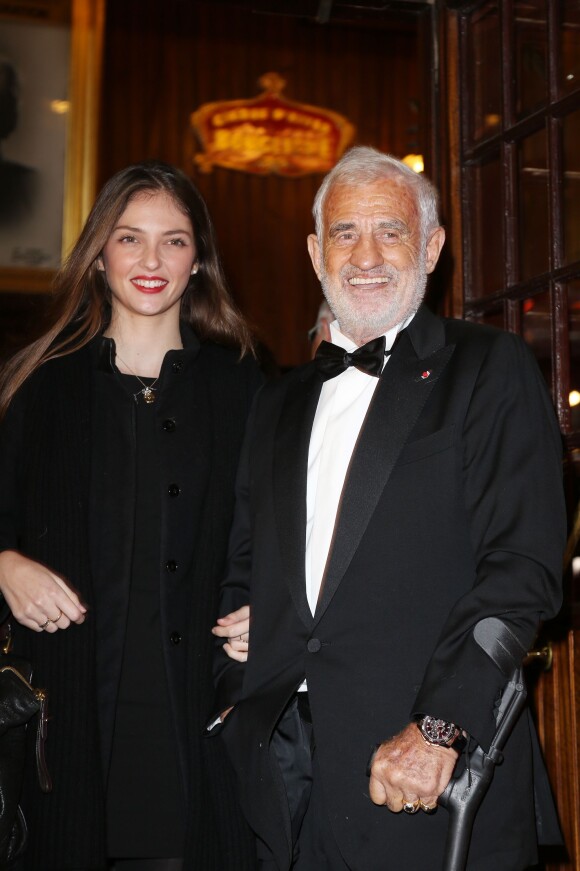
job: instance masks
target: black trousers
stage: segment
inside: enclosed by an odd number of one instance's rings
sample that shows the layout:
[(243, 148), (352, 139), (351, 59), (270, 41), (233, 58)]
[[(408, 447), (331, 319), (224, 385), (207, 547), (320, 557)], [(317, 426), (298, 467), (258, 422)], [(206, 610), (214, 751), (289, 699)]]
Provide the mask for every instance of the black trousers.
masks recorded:
[[(291, 822), (293, 845), (293, 871), (351, 871), (341, 855), (330, 824), (317, 759), (314, 734), (307, 693), (297, 693), (286, 709), (277, 726), (272, 739), (272, 744), (283, 778), (287, 796)], [(265, 844), (258, 843), (258, 858), (260, 871), (273, 871), (278, 868)]]

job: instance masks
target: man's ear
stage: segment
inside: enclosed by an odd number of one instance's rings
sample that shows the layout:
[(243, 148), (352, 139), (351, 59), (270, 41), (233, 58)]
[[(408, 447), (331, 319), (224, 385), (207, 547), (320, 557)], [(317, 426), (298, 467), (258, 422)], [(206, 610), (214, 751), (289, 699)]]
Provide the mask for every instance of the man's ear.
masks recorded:
[(433, 272), (438, 261), (445, 239), (445, 231), (443, 227), (437, 227), (431, 234), (426, 247), (426, 271), (428, 275)]
[(318, 237), (314, 234), (310, 234), (307, 238), (307, 246), (314, 270), (319, 280), (321, 277), (321, 255)]

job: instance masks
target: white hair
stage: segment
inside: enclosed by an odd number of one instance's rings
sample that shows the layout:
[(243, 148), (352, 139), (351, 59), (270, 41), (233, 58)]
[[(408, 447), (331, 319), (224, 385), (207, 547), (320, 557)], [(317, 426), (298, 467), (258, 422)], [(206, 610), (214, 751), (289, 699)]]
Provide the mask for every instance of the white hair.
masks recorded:
[(313, 206), (316, 234), (321, 244), (323, 237), (323, 214), (325, 202), (331, 188), (336, 185), (353, 185), (367, 184), (384, 179), (394, 179), (414, 190), (419, 211), (422, 241), (425, 245), (430, 233), (440, 225), (439, 212), (439, 196), (436, 188), (428, 178), (415, 172), (399, 159), (367, 146), (359, 146), (349, 149), (325, 177), (316, 195)]

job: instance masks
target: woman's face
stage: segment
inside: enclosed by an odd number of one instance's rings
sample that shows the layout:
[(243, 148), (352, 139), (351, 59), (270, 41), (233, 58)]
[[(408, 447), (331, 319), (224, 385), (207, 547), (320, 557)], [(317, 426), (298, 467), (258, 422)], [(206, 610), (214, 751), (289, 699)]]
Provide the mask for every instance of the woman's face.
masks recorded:
[(197, 271), (197, 254), (191, 221), (176, 205), (172, 198), (164, 192), (143, 192), (132, 199), (120, 217), (97, 262), (98, 268), (105, 271), (112, 298), (113, 318), (129, 318), (134, 321), (142, 318), (161, 317), (179, 318), (180, 302), (191, 275)]

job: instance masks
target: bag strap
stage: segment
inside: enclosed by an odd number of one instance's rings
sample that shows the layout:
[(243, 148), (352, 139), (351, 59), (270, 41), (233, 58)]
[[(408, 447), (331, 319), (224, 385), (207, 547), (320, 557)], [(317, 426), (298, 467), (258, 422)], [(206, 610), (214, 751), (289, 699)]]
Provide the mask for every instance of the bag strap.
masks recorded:
[(48, 717), (47, 696), (46, 691), (36, 689), (35, 691), (40, 703), (40, 708), (38, 714), (35, 745), (36, 764), (40, 788), (43, 793), (50, 793), (53, 787), (51, 778), (46, 761), (45, 748), (45, 744), (47, 736)]
[[(46, 761), (45, 745), (47, 737), (49, 715), (48, 714), (48, 695), (47, 691), (31, 685), (30, 688), (34, 694), (39, 704), (36, 727), (35, 750), (36, 766), (40, 789), (44, 793), (50, 793), (53, 787), (52, 780)], [(7, 655), (11, 652), (13, 639), (11, 623), (7, 619), (0, 627), (0, 644), (2, 652)], [(21, 675), (22, 680), (26, 679)]]
[(12, 646), (12, 630), (10, 620), (5, 620), (0, 626), (0, 643), (1, 649), (4, 654), (10, 653)]

